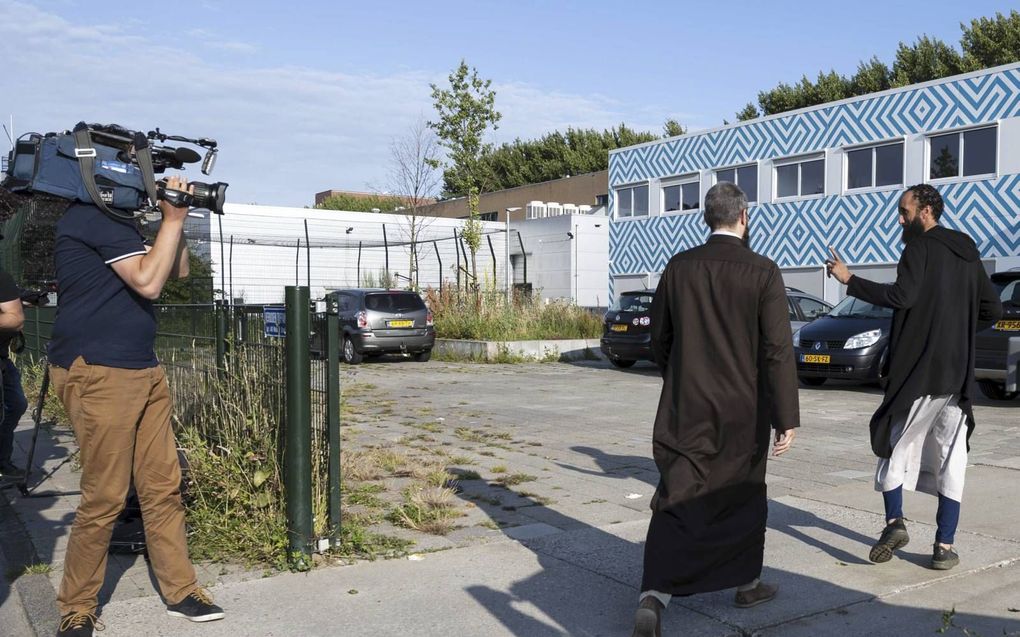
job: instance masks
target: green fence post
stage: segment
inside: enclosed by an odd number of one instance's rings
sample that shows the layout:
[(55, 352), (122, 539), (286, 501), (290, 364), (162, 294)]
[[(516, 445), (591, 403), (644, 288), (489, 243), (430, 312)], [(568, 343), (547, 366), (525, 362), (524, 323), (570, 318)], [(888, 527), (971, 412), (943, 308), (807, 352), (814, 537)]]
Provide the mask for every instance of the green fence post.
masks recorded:
[(337, 294), (329, 294), (327, 298), (326, 338), (327, 352), (326, 362), (327, 366), (327, 418), (329, 453), (328, 465), (329, 497), (328, 505), (330, 546), (334, 548), (339, 547), (341, 535), (341, 483), (340, 460), (341, 447), (340, 426), (341, 395), (340, 364), (340, 346), (339, 301)]
[(43, 351), (41, 341), (41, 329), (40, 316), (41, 312), (38, 308), (34, 308), (35, 338), (36, 342), (35, 353), (35, 359), (40, 360), (43, 355)]
[(222, 301), (216, 303), (215, 311), (216, 323), (216, 361), (217, 373), (221, 378), (225, 373), (227, 333), (227, 323), (226, 308)]
[(285, 346), (286, 368), (286, 408), (284, 464), (285, 500), (290, 563), (296, 570), (305, 570), (311, 567), (312, 519), (311, 449), (311, 405), (309, 288), (304, 286), (287, 286), (285, 294), (286, 302), (286, 329)]

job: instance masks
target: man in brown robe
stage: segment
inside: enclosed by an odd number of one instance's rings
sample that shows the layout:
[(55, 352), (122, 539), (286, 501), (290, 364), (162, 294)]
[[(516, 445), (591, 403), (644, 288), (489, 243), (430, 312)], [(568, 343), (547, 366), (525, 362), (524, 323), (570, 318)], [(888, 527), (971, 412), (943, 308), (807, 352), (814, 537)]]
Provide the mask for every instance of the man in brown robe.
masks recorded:
[(661, 612), (671, 598), (737, 587), (735, 604), (744, 609), (773, 599), (778, 587), (760, 582), (767, 513), (765, 474), (769, 443), (774, 428), (774, 456), (788, 451), (799, 423), (798, 390), (787, 299), (781, 272), (774, 262), (751, 251), (748, 245), (748, 203), (745, 195), (735, 184), (720, 182), (706, 193), (704, 219), (713, 232), (706, 244), (673, 256), (661, 276), (652, 307), (652, 351), (665, 379), (654, 426), (653, 453), (661, 478), (651, 504), (653, 512), (646, 540), (642, 589), (633, 637), (658, 637), (661, 632)]

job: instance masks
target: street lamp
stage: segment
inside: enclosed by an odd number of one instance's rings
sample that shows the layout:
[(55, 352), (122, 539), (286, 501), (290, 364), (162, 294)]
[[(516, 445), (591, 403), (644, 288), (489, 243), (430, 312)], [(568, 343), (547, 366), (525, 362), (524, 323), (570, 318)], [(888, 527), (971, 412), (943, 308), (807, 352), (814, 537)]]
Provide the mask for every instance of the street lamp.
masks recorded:
[(509, 308), (512, 298), (511, 293), (512, 284), (511, 277), (510, 242), (510, 213), (521, 210), (521, 207), (507, 207), (505, 210), (505, 246), (506, 262), (505, 266), (506, 292), (506, 301)]

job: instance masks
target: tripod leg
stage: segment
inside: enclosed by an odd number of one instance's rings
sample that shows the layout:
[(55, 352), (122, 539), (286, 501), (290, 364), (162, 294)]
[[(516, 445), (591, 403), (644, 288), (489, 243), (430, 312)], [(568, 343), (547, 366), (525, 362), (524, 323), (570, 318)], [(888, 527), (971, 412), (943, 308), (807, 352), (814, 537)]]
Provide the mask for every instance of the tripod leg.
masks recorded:
[(18, 486), (22, 494), (27, 494), (28, 490), (27, 486), (30, 474), (32, 469), (39, 432), (40, 425), (42, 421), (43, 409), (49, 388), (50, 380), (49, 364), (43, 359), (44, 368), (43, 377), (36, 405), (32, 415), (34, 423), (34, 429), (27, 461), (24, 480)]

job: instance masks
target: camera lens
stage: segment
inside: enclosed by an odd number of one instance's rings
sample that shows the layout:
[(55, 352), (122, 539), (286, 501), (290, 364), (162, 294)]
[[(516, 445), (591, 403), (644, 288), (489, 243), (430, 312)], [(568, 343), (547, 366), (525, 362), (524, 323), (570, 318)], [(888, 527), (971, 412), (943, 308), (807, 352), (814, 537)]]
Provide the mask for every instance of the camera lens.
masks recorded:
[(193, 194), (195, 207), (207, 208), (217, 214), (223, 214), (223, 208), (225, 201), (225, 194), (228, 184), (221, 182), (217, 182), (210, 184), (199, 182), (190, 182), (190, 185), (194, 187)]

